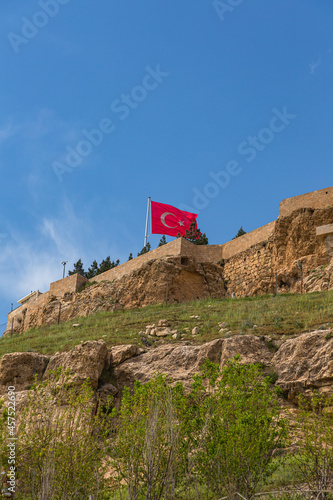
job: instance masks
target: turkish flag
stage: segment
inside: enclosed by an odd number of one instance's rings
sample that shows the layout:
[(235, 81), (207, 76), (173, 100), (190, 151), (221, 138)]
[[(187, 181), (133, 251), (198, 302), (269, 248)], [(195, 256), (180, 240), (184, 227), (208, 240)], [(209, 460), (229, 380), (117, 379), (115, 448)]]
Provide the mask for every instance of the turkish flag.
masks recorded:
[(186, 230), (189, 230), (191, 223), (194, 219), (195, 223), (198, 215), (180, 210), (173, 206), (151, 201), (151, 230), (152, 234), (162, 234), (172, 236), (176, 236), (180, 233), (181, 237), (186, 235)]

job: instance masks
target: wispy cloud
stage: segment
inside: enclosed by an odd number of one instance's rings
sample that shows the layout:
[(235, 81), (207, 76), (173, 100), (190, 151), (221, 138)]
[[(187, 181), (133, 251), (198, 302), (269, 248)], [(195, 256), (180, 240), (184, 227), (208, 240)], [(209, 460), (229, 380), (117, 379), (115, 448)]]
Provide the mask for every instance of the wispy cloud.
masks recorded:
[(314, 62), (309, 64), (309, 66), (310, 74), (314, 74), (318, 67), (321, 66), (322, 62), (321, 56), (317, 61)]

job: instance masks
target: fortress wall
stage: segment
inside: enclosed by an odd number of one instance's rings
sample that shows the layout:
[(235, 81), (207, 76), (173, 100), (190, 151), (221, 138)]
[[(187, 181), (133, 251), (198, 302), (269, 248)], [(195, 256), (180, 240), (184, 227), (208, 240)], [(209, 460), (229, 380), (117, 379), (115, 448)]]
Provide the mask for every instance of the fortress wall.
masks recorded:
[(86, 278), (78, 274), (75, 274), (54, 282), (50, 284), (50, 294), (58, 297), (60, 296), (64, 296), (65, 293), (72, 293), (78, 291), (78, 289), (88, 281)]
[(256, 245), (228, 259), (224, 264), (224, 278), (226, 282), (228, 294), (234, 293), (238, 296), (251, 295), (259, 293), (272, 293), (274, 284), (274, 278), (272, 266), (273, 252), (273, 248), (272, 237), (270, 240), (256, 244)]
[(181, 256), (193, 257), (196, 261), (200, 263), (205, 262), (216, 263), (220, 261), (222, 257), (222, 245), (195, 245), (183, 238), (181, 238)]
[(228, 242), (222, 245), (222, 259), (229, 259), (234, 256), (246, 250), (259, 243), (266, 241), (273, 235), (275, 228), (276, 221), (267, 224), (246, 234)]
[(45, 306), (49, 299), (50, 293), (49, 291), (42, 294), (35, 298), (33, 298), (23, 305), (20, 306), (8, 314), (6, 331), (23, 331), (27, 329), (27, 325), (30, 325), (31, 316), (38, 313)]
[(290, 198), (285, 199), (279, 203), (279, 216), (282, 217), (289, 215), (295, 210), (302, 208), (308, 208), (321, 209), (326, 208), (333, 205), (333, 187), (328, 188), (315, 191), (305, 194)]
[(105, 280), (113, 281), (128, 273), (138, 269), (144, 264), (149, 261), (155, 259), (167, 256), (181, 256), (182, 238), (177, 238), (169, 243), (153, 250), (149, 252), (124, 263), (89, 280), (89, 281), (93, 282), (97, 282)]

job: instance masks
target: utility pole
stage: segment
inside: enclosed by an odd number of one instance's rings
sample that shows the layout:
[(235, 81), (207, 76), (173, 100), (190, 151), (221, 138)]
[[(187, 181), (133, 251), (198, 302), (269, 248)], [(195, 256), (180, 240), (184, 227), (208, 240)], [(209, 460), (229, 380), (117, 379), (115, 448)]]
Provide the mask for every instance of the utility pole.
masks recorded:
[(61, 263), (63, 266), (63, 280), (65, 277), (65, 271), (66, 263), (68, 263), (68, 261), (64, 261)]

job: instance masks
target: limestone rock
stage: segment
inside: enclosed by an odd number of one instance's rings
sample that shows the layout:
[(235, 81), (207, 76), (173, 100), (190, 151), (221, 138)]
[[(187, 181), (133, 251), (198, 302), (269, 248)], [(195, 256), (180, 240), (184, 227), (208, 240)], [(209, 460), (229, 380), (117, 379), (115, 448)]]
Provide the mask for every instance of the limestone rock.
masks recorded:
[(224, 329), (228, 327), (228, 324), (225, 322), (221, 322), (223, 323), (219, 323), (219, 327), (222, 329)]
[(33, 383), (35, 374), (37, 376), (37, 380), (41, 379), (45, 371), (49, 361), (49, 357), (38, 353), (28, 352), (18, 352), (16, 353), (10, 353), (6, 354), (1, 358), (0, 365), (0, 388), (2, 393), (7, 391), (8, 386), (15, 386), (17, 392), (18, 391), (24, 389)]
[(171, 332), (170, 328), (165, 328), (161, 327), (163, 328), (158, 328), (156, 331), (156, 336), (159, 337), (165, 337), (171, 334)]
[(168, 374), (174, 382), (179, 381), (183, 382), (185, 387), (189, 388), (194, 374), (200, 371), (200, 367), (207, 358), (216, 363), (219, 363), (222, 343), (223, 339), (218, 339), (200, 346), (188, 346), (170, 345), (164, 344), (148, 351), (148, 352), (130, 359), (114, 368), (114, 374), (117, 380), (118, 387), (122, 389), (126, 386), (132, 387), (135, 381), (147, 382), (156, 372)]
[(139, 353), (139, 349), (138, 346), (134, 345), (121, 345), (119, 346), (113, 346), (110, 351), (110, 365), (115, 366), (119, 365), (120, 364), (134, 356), (135, 356)]
[(318, 330), (313, 332), (303, 334), (298, 337), (288, 340), (283, 343), (272, 359), (272, 363), (279, 377), (277, 383), (288, 395), (289, 400), (296, 402), (298, 394), (303, 393), (309, 396), (315, 389), (322, 393), (333, 394), (333, 336), (330, 337), (332, 330)]
[(96, 389), (98, 385), (98, 380), (104, 367), (107, 363), (108, 359), (108, 351), (106, 343), (103, 341), (87, 341), (80, 345), (77, 345), (68, 352), (58, 353), (51, 357), (50, 361), (44, 375), (44, 378), (48, 378), (51, 376), (50, 372), (62, 366), (65, 371), (69, 368), (70, 380), (73, 385), (81, 385), (89, 377), (91, 387)]
[(221, 369), (224, 366), (228, 359), (232, 358), (240, 353), (242, 364), (261, 363), (266, 367), (271, 366), (273, 354), (269, 349), (264, 340), (261, 340), (259, 337), (251, 335), (233, 335), (223, 340), (220, 364)]
[(159, 327), (169, 327), (170, 325), (168, 320), (166, 319), (161, 319), (160, 321), (159, 319), (158, 326)]

